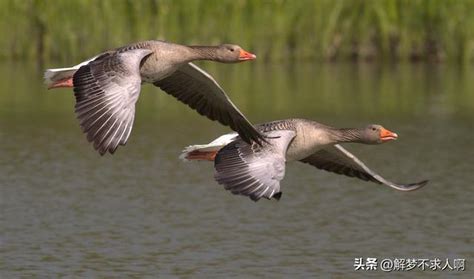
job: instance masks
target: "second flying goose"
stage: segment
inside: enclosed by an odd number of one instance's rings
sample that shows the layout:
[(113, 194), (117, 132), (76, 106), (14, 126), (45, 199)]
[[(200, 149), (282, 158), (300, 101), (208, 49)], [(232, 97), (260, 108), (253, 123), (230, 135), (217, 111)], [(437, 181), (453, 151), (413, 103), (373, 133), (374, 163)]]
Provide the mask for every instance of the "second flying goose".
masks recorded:
[(385, 179), (370, 169), (360, 160), (338, 143), (347, 143), (380, 144), (396, 139), (398, 136), (379, 125), (370, 125), (366, 127), (357, 129), (350, 128), (342, 129), (327, 126), (314, 121), (302, 119), (287, 119), (267, 123), (256, 126), (258, 130), (265, 134), (268, 142), (260, 146), (256, 144), (249, 144), (244, 141), (235, 133), (227, 134), (218, 138), (209, 144), (190, 146), (184, 149), (180, 158), (186, 160), (205, 160), (214, 161), (216, 181), (234, 194), (247, 196), (256, 201), (263, 197), (268, 199), (281, 197), (280, 182), (284, 177), (286, 162), (298, 161), (312, 165), (320, 169), (385, 185), (401, 191), (410, 191), (418, 189), (426, 184), (427, 180), (415, 183), (403, 184), (394, 183)]

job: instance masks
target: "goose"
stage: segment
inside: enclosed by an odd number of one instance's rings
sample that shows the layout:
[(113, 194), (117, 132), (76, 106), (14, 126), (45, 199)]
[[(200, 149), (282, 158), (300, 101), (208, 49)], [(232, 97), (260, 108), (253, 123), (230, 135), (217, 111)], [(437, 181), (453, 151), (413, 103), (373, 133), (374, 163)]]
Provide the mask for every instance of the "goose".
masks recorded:
[(135, 112), (135, 104), (139, 96), (142, 83), (151, 83), (165, 91), (201, 114), (212, 120), (216, 120), (236, 131), (243, 140), (248, 143), (255, 142), (259, 144), (265, 140), (262, 136), (231, 101), (225, 92), (212, 76), (191, 62), (193, 61), (207, 60), (225, 63), (235, 63), (256, 59), (255, 55), (234, 44), (224, 44), (216, 46), (187, 46), (159, 40), (152, 40), (135, 43), (104, 52), (75, 66), (67, 68), (47, 69), (44, 75), (45, 82), (49, 89), (65, 87), (73, 87), (76, 101), (75, 111), (82, 130), (87, 136), (88, 141), (93, 143), (94, 148), (103, 156), (107, 151), (113, 154), (119, 145), (125, 145), (132, 129)]
[(190, 161), (198, 160), (205, 161), (214, 161), (215, 172), (214, 177), (216, 181), (234, 194), (247, 196), (255, 202), (262, 198), (279, 200), (282, 195), (280, 188), (280, 181), (284, 178), (286, 162), (298, 161), (309, 164), (319, 169), (385, 185), (400, 191), (412, 191), (420, 188), (426, 184), (428, 180), (415, 183), (401, 184), (390, 182), (372, 170), (340, 144), (347, 143), (380, 144), (394, 140), (398, 138), (397, 134), (386, 129), (380, 125), (372, 124), (362, 128), (336, 128), (313, 121), (304, 119), (286, 119), (262, 124), (255, 126), (259, 131), (266, 135), (267, 142), (260, 146), (254, 143), (249, 144), (244, 141), (235, 133), (229, 133), (218, 138), (208, 144), (200, 145), (192, 145), (185, 148), (180, 156), (181, 160)]

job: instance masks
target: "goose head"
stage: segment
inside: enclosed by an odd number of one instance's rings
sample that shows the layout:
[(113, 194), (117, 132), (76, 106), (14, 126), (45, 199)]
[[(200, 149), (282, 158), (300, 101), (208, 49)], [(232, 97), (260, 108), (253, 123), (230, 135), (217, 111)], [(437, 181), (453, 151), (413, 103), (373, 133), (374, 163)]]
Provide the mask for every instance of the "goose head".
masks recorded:
[(216, 57), (219, 62), (230, 63), (236, 63), (256, 59), (256, 55), (246, 51), (241, 47), (237, 45), (231, 44), (221, 44), (216, 50), (216, 54), (215, 52)]
[(379, 144), (387, 142), (392, 140), (396, 140), (399, 136), (397, 134), (386, 129), (383, 126), (375, 124), (370, 124), (361, 130), (361, 139), (364, 143), (371, 144)]

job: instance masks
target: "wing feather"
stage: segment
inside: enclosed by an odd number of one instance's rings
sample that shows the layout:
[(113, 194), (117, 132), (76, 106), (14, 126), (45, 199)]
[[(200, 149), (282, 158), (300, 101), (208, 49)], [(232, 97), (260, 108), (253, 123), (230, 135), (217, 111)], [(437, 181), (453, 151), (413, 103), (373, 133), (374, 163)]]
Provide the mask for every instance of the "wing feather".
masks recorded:
[(114, 153), (118, 146), (126, 144), (133, 125), (136, 102), (140, 93), (141, 81), (139, 66), (142, 59), (153, 52), (147, 49), (133, 49), (105, 53), (89, 63), (79, 68), (73, 77), (74, 90), (76, 99), (75, 111), (81, 127), (88, 140), (93, 143), (94, 148), (102, 155), (107, 152)]
[(268, 142), (259, 147), (257, 143), (248, 144), (239, 138), (228, 144), (219, 151), (215, 158), (215, 178), (218, 183), (223, 185), (225, 189), (230, 191), (234, 194), (244, 195), (255, 201), (257, 201), (263, 197), (268, 199), (280, 197), (280, 181), (284, 178), (286, 161), (285, 157), (288, 146), (291, 141), (295, 136), (295, 132), (290, 130), (281, 130), (268, 132), (266, 134)]
[(400, 191), (412, 191), (423, 187), (429, 180), (425, 180), (415, 183), (402, 184), (390, 182), (379, 175), (366, 166), (365, 164), (354, 155), (338, 144), (335, 145), (321, 150), (308, 157), (301, 160), (301, 162), (310, 164), (320, 169), (335, 173), (358, 178), (365, 181), (369, 181), (389, 186)]
[(256, 129), (252, 125), (238, 109), (227, 96), (225, 92), (213, 78), (207, 73), (192, 63), (188, 63), (169, 76), (161, 80), (154, 83), (154, 84), (201, 114), (212, 120), (217, 120), (222, 124), (231, 127), (234, 131), (238, 132), (240, 137), (247, 143), (256, 142), (260, 144), (265, 141), (264, 136)]

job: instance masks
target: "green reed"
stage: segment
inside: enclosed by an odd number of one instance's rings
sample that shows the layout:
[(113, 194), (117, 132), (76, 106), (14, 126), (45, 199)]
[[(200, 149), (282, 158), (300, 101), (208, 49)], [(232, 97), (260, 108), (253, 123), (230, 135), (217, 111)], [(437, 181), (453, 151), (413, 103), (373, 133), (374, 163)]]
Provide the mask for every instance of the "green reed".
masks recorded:
[(448, 60), (465, 63), (472, 60), (474, 55), (474, 0), (300, 0), (296, 1), (282, 0), (120, 0), (5, 0), (0, 2), (0, 27), (3, 32), (0, 38), (0, 58), (6, 60), (27, 60), (73, 62), (89, 57), (102, 50), (123, 45), (130, 42), (149, 39), (162, 39), (187, 44), (216, 44), (224, 42), (237, 43), (258, 54), (259, 58), (265, 61), (298, 60), (430, 60), (437, 61)]

